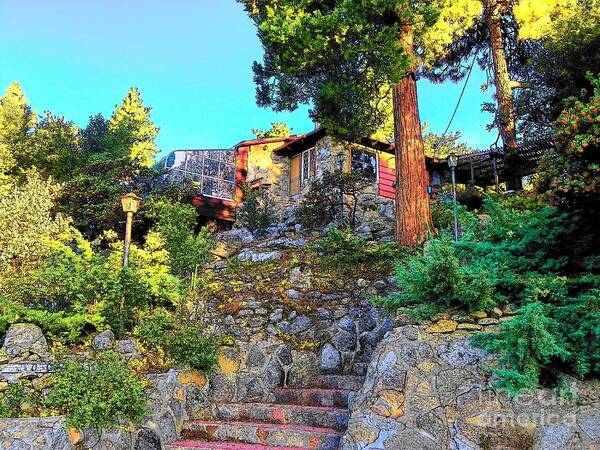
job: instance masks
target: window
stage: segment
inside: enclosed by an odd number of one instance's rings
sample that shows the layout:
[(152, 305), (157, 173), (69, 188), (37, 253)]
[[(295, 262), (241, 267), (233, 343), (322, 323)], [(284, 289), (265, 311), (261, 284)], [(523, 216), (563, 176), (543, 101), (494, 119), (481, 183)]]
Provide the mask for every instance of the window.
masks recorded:
[(302, 152), (301, 157), (301, 181), (305, 182), (314, 177), (315, 173), (316, 165), (316, 152), (314, 148), (310, 148)]
[(360, 149), (353, 148), (351, 152), (352, 153), (351, 162), (351, 170), (363, 173), (366, 178), (376, 182), (378, 177), (378, 165), (377, 156), (375, 153)]
[(185, 154), (181, 158), (177, 155), (177, 162), (173, 164), (169, 173), (169, 177), (173, 183), (191, 182), (201, 195), (219, 198), (229, 200), (233, 200), (235, 195), (235, 150), (231, 149), (225, 150), (208, 150), (177, 152)]

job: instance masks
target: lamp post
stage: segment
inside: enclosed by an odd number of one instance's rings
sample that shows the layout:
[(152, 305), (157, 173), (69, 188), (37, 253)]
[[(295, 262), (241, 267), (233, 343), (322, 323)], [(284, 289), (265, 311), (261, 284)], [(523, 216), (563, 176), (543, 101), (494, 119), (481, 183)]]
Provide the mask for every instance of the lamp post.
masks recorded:
[(456, 183), (456, 178), (455, 174), (458, 163), (459, 156), (455, 153), (450, 153), (447, 158), (447, 162), (449, 167), (451, 171), (452, 183), (453, 204), (454, 222), (454, 240), (458, 242), (458, 215), (457, 206)]
[(499, 186), (499, 176), (497, 168), (497, 161), (499, 153), (498, 148), (496, 144), (492, 144), (492, 146), (490, 146), (490, 156), (492, 164), (493, 175), (496, 193), (500, 193)]
[(123, 263), (123, 267), (126, 267), (128, 263), (128, 259), (132, 228), (133, 214), (138, 211), (139, 206), (142, 199), (134, 193), (129, 193), (121, 198), (123, 212), (126, 213), (127, 218), (126, 221), (125, 237), (124, 246)]

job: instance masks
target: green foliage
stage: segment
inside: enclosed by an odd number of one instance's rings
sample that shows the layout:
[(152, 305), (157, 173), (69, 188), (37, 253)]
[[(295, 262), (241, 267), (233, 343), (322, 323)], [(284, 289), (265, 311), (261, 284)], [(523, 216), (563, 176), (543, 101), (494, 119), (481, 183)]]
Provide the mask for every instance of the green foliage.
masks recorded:
[(500, 333), (481, 333), (473, 337), (473, 343), (492, 353), (501, 353), (500, 362), (502, 368), (495, 370), (500, 379), (495, 385), (502, 389), (512, 396), (518, 395), (523, 389), (534, 389), (538, 384), (542, 368), (557, 360), (565, 360), (571, 356), (566, 344), (559, 332), (561, 324), (548, 316), (547, 308), (540, 302), (532, 302), (520, 309), (518, 313), (511, 321), (502, 323)]
[(539, 185), (538, 189), (562, 207), (571, 210), (589, 207), (596, 209), (600, 198), (600, 160), (598, 156), (600, 149), (600, 75), (593, 78), (591, 72), (588, 76), (592, 87), (591, 92), (583, 91), (579, 98), (570, 98), (566, 100), (566, 106), (557, 120), (557, 128), (555, 133), (556, 147), (555, 152), (544, 160), (540, 166)]
[(267, 190), (257, 189), (252, 189), (247, 185), (243, 185), (244, 201), (237, 211), (237, 222), (242, 226), (252, 231), (262, 231), (274, 224), (276, 220), (276, 215), (273, 200)]
[(264, 62), (253, 65), (257, 87), (257, 103), (262, 106), (271, 106), (276, 110), (292, 110), (302, 103), (310, 103), (313, 107), (311, 114), (324, 126), (346, 135), (369, 135), (381, 126), (387, 117), (378, 107), (379, 102), (389, 95), (389, 87), (405, 76), (412, 55), (406, 55), (402, 48), (402, 24), (417, 24), (417, 34), (435, 20), (436, 13), (431, 3), (381, 0), (362, 2), (305, 2), (301, 0), (287, 0), (274, 2), (267, 0), (240, 0), (257, 26), (259, 37), (265, 50)]
[[(37, 122), (36, 116), (30, 107), (19, 84), (15, 82), (10, 85), (5, 91), (4, 95), (0, 98), (0, 146), (5, 146), (6, 151), (10, 151), (11, 160), (15, 163), (7, 168), (12, 169), (18, 167), (24, 169), (28, 169), (33, 161), (34, 155), (30, 145), (30, 135)], [(4, 160), (0, 165), (0, 172), (2, 172), (2, 165), (7, 164)]]
[(289, 137), (292, 133), (292, 129), (288, 127), (285, 122), (272, 122), (269, 130), (252, 129), (251, 133), (256, 136), (257, 139), (262, 139), (280, 137)]
[[(583, 214), (568, 214), (564, 211), (546, 206), (537, 197), (515, 196), (501, 199), (485, 198), (482, 211), (472, 212), (459, 208), (463, 240), (454, 244), (444, 238), (435, 240), (426, 250), (425, 254), (400, 263), (398, 283), (405, 290), (397, 296), (382, 301), (390, 310), (409, 304), (417, 316), (428, 317), (442, 309), (433, 300), (443, 300), (443, 306), (474, 307), (461, 299), (479, 300), (491, 297), (496, 302), (509, 301), (522, 307), (514, 320), (502, 324), (499, 332), (476, 337), (475, 342), (490, 351), (500, 354), (500, 366), (496, 372), (499, 377), (498, 386), (515, 396), (520, 390), (534, 388), (540, 382), (551, 385), (559, 381), (561, 372), (574, 373), (580, 376), (597, 376), (600, 372), (600, 347), (597, 340), (600, 327), (600, 280), (597, 275), (598, 261), (597, 250), (593, 246), (596, 230), (582, 228)], [(446, 228), (452, 224), (448, 221), (451, 204), (441, 202), (436, 219)], [(469, 286), (469, 293), (455, 295), (463, 304), (456, 304), (449, 296), (459, 286)], [(466, 279), (461, 283), (460, 268), (466, 268)]]
[(331, 269), (346, 273), (368, 270), (375, 272), (385, 272), (390, 269), (394, 258), (398, 257), (400, 251), (395, 243), (387, 243), (377, 244), (368, 242), (364, 239), (356, 236), (348, 229), (339, 229), (335, 227), (329, 227), (325, 236), (315, 241), (311, 249), (320, 256), (320, 263)]
[(454, 244), (447, 236), (440, 239), (434, 239), (426, 247), (423, 254), (410, 257), (405, 261), (398, 263), (396, 270), (396, 282), (403, 288), (400, 293), (388, 298), (384, 303), (388, 310), (394, 310), (400, 307), (418, 305), (417, 315), (421, 316), (426, 313), (435, 313), (450, 308), (460, 308), (468, 311), (489, 309), (496, 304), (497, 298), (495, 287), (497, 269), (485, 259), (475, 258), (468, 260), (460, 258)]
[(205, 334), (199, 327), (187, 324), (175, 330), (168, 338), (168, 352), (173, 359), (180, 365), (186, 367), (190, 367), (204, 372), (208, 374), (212, 373), (216, 365), (217, 346), (217, 342), (214, 337)]
[(334, 172), (327, 172), (317, 179), (311, 182), (308, 192), (304, 196), (296, 211), (296, 218), (303, 227), (310, 229), (322, 228), (332, 223), (336, 223), (340, 226), (349, 226), (353, 229), (356, 224), (356, 218), (359, 196), (371, 182), (358, 172), (345, 173), (338, 171)]
[(94, 353), (89, 360), (66, 360), (60, 363), (57, 370), (53, 376), (54, 387), (47, 397), (46, 402), (49, 407), (56, 408), (66, 415), (66, 426), (78, 429), (83, 429), (89, 427), (104, 429), (113, 427), (123, 420), (139, 424), (147, 412), (147, 401), (142, 382), (113, 352)]
[(155, 233), (148, 233), (145, 247), (130, 246), (130, 265), (122, 270), (122, 242), (114, 243), (108, 256), (93, 252), (89, 243), (76, 234), (74, 242), (55, 241), (50, 244), (51, 254), (36, 269), (9, 277), (0, 287), (7, 300), (1, 303), (0, 323), (5, 327), (17, 321), (25, 321), (38, 324), (53, 339), (67, 343), (78, 342), (85, 338), (86, 333), (109, 326), (119, 336), (134, 327), (136, 311), (159, 306), (177, 306), (184, 290), (180, 279), (170, 273), (169, 256), (164, 247), (164, 239)]
[(11, 186), (9, 190), (4, 193), (0, 192), (0, 282), (6, 272), (10, 269), (25, 269), (33, 266), (51, 252), (47, 240), (56, 239), (67, 227), (69, 221), (62, 216), (53, 214), (55, 203), (60, 191), (60, 186), (50, 180), (43, 179), (39, 173), (33, 170), (26, 173), (24, 181)]
[(211, 256), (209, 252), (212, 245), (209, 229), (205, 227), (201, 229), (199, 234), (195, 234), (197, 211), (192, 205), (173, 201), (163, 198), (152, 200), (145, 206), (145, 215), (154, 222), (152, 229), (157, 232), (165, 238), (165, 245), (170, 257), (170, 264), (174, 273), (183, 276), (188, 276), (199, 266), (207, 262)]
[(147, 311), (140, 312), (136, 327), (134, 328), (133, 333), (140, 341), (144, 346), (150, 349), (159, 349), (166, 350), (168, 342), (168, 332), (174, 327), (174, 322), (173, 313), (166, 309), (162, 308), (157, 308), (152, 311)]
[(22, 381), (10, 382), (4, 393), (0, 394), (0, 418), (8, 418), (27, 417), (23, 413), (21, 408), (22, 404), (26, 402), (32, 405), (36, 405), (38, 402), (33, 396), (27, 393), (27, 389)]

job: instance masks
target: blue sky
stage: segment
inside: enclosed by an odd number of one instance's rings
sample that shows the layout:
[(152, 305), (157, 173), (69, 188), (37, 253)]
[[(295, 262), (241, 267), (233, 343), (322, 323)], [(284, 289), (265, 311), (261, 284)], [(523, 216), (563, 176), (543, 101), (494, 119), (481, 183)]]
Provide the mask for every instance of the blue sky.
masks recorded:
[[(256, 106), (251, 67), (253, 61), (262, 58), (262, 49), (253, 25), (236, 0), (111, 0), (93, 1), (71, 0), (0, 0), (0, 86), (2, 90), (13, 81), (19, 81), (36, 112), (49, 110), (84, 126), (89, 116), (100, 112), (108, 116), (130, 86), (138, 86), (146, 103), (153, 108), (152, 118), (161, 129), (157, 142), (162, 153), (178, 148), (229, 147), (250, 136), (251, 128), (267, 129), (272, 121), (286, 121), (297, 134), (314, 129), (305, 109), (289, 113), (277, 113)], [(485, 126), (490, 120), (489, 114), (480, 112), (482, 102), (490, 99), (479, 90), (486, 76), (475, 70), (451, 130), (462, 130), (465, 142), (482, 149), (495, 140), (496, 134), (486, 132)], [(418, 85), (421, 119), (430, 125), (430, 130), (441, 133), (447, 124), (462, 86), (449, 83), (436, 86), (421, 80)]]

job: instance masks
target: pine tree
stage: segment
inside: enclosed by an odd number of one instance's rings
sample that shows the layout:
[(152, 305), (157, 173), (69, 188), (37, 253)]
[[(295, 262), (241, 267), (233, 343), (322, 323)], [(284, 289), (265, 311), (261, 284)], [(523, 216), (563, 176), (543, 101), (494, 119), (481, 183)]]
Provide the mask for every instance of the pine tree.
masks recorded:
[(19, 84), (14, 81), (5, 91), (4, 96), (0, 97), (0, 145), (3, 144), (9, 148), (3, 152), (10, 152), (16, 163), (15, 167), (25, 168), (30, 166), (33, 162), (34, 157), (32, 148), (30, 144), (30, 136), (36, 124), (37, 119), (35, 114), (31, 109), (27, 100)]
[(155, 140), (159, 130), (152, 122), (150, 118), (150, 114), (151, 108), (144, 106), (143, 101), (137, 88), (130, 88), (121, 105), (117, 105), (109, 122), (109, 130), (112, 135), (112, 144), (116, 147), (115, 150), (121, 151), (130, 158), (134, 165), (147, 168), (153, 165), (157, 150)]
[(138, 89), (131, 88), (121, 104), (116, 106), (110, 120), (106, 121), (101, 115), (92, 116), (87, 126), (80, 132), (83, 162), (65, 188), (66, 195), (62, 203), (62, 209), (74, 218), (76, 226), (90, 238), (98, 235), (102, 230), (119, 228), (122, 214), (120, 208), (120, 199), (126, 192), (145, 189), (152, 178), (151, 168), (156, 151), (155, 139), (159, 129), (151, 121), (149, 107), (144, 106)]

